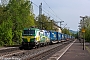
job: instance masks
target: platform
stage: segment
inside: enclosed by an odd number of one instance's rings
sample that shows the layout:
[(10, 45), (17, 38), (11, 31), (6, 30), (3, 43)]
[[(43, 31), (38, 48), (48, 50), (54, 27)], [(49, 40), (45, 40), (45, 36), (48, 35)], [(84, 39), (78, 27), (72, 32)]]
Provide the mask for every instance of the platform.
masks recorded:
[(85, 48), (85, 50), (83, 50), (83, 45), (81, 43), (80, 44), (78, 40), (75, 40), (75, 41), (71, 43), (61, 50), (57, 52), (48, 59), (46, 60), (90, 60), (90, 44), (88, 43), (86, 43)]

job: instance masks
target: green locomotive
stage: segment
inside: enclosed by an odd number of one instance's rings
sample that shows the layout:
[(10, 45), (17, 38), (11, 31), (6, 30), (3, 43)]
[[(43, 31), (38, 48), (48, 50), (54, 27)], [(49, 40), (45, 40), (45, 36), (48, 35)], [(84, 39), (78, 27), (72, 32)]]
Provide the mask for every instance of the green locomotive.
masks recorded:
[(21, 48), (31, 48), (35, 46), (39, 46), (40, 40), (40, 34), (39, 36), (40, 29), (34, 28), (26, 28), (23, 30), (22, 37), (22, 44)]
[(42, 30), (35, 28), (26, 28), (23, 30), (22, 37), (22, 47), (21, 45), (20, 49), (29, 48), (31, 48), (36, 47), (34, 48), (39, 47), (42, 45), (42, 46), (48, 44), (49, 44), (50, 41), (48, 37), (47, 38), (47, 33), (43, 30)]

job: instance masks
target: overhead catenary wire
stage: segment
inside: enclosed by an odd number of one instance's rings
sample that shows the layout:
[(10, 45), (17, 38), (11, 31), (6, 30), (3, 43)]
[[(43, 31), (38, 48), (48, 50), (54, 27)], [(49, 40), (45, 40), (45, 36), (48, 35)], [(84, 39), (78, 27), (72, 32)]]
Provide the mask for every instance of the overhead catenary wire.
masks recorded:
[(40, 7), (31, 1), (31, 3), (35, 5), (35, 6), (39, 8)]
[[(43, 9), (45, 10), (41, 10), (44, 12), (54, 19), (56, 18), (53, 17), (48, 13), (50, 11), (46, 10), (49, 11), (47, 12), (45, 11), (46, 9)], [(38, 9), (39, 7), (39, 6), (33, 2), (31, 0), (32, 5), (33, 3)]]
[(54, 11), (48, 4), (45, 0), (43, 0), (44, 2), (53, 13), (52, 13), (55, 17), (59, 19), (59, 20), (61, 20), (56, 22), (60, 23), (60, 27), (61, 27), (61, 23), (64, 22), (61, 18), (57, 16), (57, 15)]
[[(57, 20), (55, 18), (49, 14), (50, 13), (54, 15), (56, 17), (62, 21), (61, 19), (49, 11), (44, 8), (41, 10), (48, 15), (48, 16), (52, 18), (52, 20)], [(31, 1), (38, 9), (39, 7), (39, 6), (33, 2)], [(59, 20), (58, 23), (60, 22)], [(45, 10), (46, 10), (46, 11), (45, 12)], [(47, 11), (49, 12), (46, 12)], [(54, 13), (55, 13), (55, 12), (54, 11)], [(54, 21), (54, 22), (55, 22), (56, 21)]]
[[(43, 9), (47, 11), (48, 11), (49, 16), (50, 16), (49, 12), (50, 13), (55, 16), (53, 13), (48, 10), (44, 8)], [(52, 15), (51, 17), (53, 18)], [(55, 20), (56, 20), (56, 19), (55, 18)]]
[(53, 15), (57, 17), (57, 14), (56, 16), (54, 11), (53, 11), (45, 1), (46, 0), (43, 0), (45, 3), (49, 8), (50, 9), (51, 9), (54, 13)]
[(54, 17), (55, 15), (58, 19), (62, 20), (63, 19), (59, 18), (52, 8), (51, 8), (45, 0), (43, 0), (47, 6), (48, 6), (51, 11), (52, 9), (53, 14), (54, 12)]

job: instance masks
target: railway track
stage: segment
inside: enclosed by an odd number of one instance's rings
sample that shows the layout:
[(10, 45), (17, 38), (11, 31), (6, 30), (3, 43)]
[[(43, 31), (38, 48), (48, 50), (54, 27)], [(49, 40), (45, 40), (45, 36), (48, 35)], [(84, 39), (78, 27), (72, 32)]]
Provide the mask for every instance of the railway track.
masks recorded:
[(40, 54), (38, 54), (35, 56), (28, 58), (26, 59), (29, 60), (45, 60), (58, 51), (59, 51), (70, 43), (71, 42), (65, 42), (65, 43), (54, 48), (44, 52)]
[(68, 42), (65, 42), (57, 44), (47, 46), (36, 49), (28, 50), (19, 50), (13, 51), (9, 53), (7, 53), (0, 57), (0, 58), (4, 60), (5, 59), (18, 60), (41, 60), (39, 59), (43, 60), (47, 58), (51, 55), (53, 54), (64, 47), (68, 44), (70, 43), (70, 41), (66, 41)]
[[(16, 51), (20, 51), (18, 47), (3, 47), (5, 48), (1, 48), (0, 51), (0, 60), (4, 60), (3, 57), (4, 57), (12, 53), (15, 53)], [(4, 59), (6, 60), (8, 59)]]
[(0, 49), (0, 56), (2, 56), (10, 53), (11, 52), (18, 50), (20, 49), (17, 47), (7, 47), (5, 48)]

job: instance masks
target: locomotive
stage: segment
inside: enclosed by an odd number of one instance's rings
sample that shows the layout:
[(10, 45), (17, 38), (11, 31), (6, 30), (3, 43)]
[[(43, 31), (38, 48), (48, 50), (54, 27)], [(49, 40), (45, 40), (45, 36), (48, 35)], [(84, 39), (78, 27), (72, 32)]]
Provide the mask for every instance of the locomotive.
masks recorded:
[(41, 29), (35, 28), (24, 28), (22, 35), (22, 43), (20, 49), (31, 48), (36, 47), (34, 48), (38, 48), (38, 47), (47, 45), (57, 43), (64, 41), (68, 40), (66, 39), (71, 39), (75, 37), (65, 34), (55, 31), (39, 30)]

